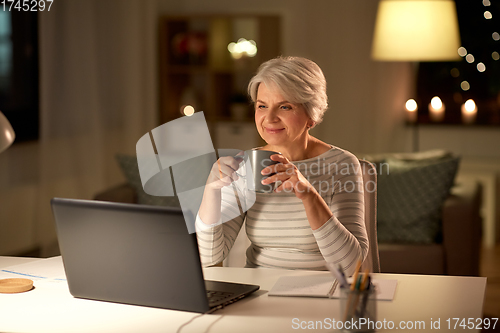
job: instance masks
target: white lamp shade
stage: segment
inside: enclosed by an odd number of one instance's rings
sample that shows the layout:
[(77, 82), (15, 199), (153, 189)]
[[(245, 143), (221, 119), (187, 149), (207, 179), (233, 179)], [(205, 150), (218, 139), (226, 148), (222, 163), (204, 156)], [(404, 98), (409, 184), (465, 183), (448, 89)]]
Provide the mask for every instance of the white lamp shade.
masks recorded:
[(392, 61), (444, 61), (459, 60), (458, 49), (460, 45), (460, 38), (455, 3), (451, 0), (381, 0), (378, 8), (372, 48), (372, 56), (375, 60)]
[(5, 116), (4, 116), (2, 112), (0, 112), (0, 153), (6, 149), (11, 145), (15, 138), (15, 134), (13, 129), (10, 123)]

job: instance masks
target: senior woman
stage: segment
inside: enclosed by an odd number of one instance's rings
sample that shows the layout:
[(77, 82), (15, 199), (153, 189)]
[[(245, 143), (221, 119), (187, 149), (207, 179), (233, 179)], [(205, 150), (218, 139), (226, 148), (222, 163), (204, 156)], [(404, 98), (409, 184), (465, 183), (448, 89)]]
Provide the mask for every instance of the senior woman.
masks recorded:
[(341, 264), (348, 274), (352, 273), (357, 261), (365, 259), (368, 249), (368, 239), (364, 223), (364, 206), (363, 193), (362, 180), (358, 159), (350, 152), (326, 143), (310, 135), (309, 130), (321, 122), (327, 107), (326, 80), (319, 66), (311, 60), (298, 57), (279, 57), (263, 63), (248, 85), (248, 92), (255, 106), (255, 121), (258, 132), (267, 144), (259, 149), (281, 152), (270, 157), (278, 163), (262, 170), (262, 174), (274, 174), (263, 180), (262, 184), (269, 184), (279, 181), (275, 192), (267, 194), (256, 193), (255, 203), (244, 213), (240, 206), (239, 215), (222, 224), (221, 210), (231, 204), (224, 197), (234, 195), (230, 184), (238, 178), (236, 171), (240, 168), (241, 159), (232, 157), (221, 157), (213, 167), (206, 185), (197, 220), (197, 234), (202, 264), (212, 265), (222, 261), (228, 254), (246, 218), (246, 231), (251, 244), (247, 251), (247, 267), (325, 270), (327, 263)]

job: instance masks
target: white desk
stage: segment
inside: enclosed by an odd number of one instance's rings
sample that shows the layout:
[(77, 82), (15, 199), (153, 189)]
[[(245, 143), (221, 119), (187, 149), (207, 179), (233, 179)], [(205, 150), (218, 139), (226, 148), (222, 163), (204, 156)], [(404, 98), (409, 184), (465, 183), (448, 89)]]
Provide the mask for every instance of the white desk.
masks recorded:
[[(193, 313), (77, 299), (70, 295), (66, 284), (62, 283), (54, 287), (40, 286), (31, 291), (20, 294), (0, 294), (0, 332), (176, 332), (181, 325), (197, 315)], [(311, 321), (323, 321), (327, 318), (340, 318), (340, 301), (335, 299), (291, 298), (269, 297), (267, 293), (281, 275), (306, 275), (312, 272), (260, 269), (230, 268), (216, 267), (205, 269), (205, 278), (246, 283), (260, 284), (261, 289), (253, 295), (212, 314), (200, 316), (183, 328), (180, 332), (260, 332), (333, 331), (331, 330), (311, 330), (293, 329), (294, 322)], [(376, 278), (398, 279), (398, 284), (394, 301), (378, 301), (378, 320), (394, 321), (396, 326), (402, 321), (423, 321), (426, 326), (421, 332), (430, 331), (430, 321), (440, 320), (442, 330), (446, 330), (446, 318), (481, 318), (487, 278), (407, 275), (389, 274), (375, 274)], [(0, 271), (8, 266), (31, 261), (31, 259), (0, 257)], [(52, 260), (52, 264), (62, 271), (61, 261)], [(389, 332), (394, 330), (380, 330), (380, 332)]]

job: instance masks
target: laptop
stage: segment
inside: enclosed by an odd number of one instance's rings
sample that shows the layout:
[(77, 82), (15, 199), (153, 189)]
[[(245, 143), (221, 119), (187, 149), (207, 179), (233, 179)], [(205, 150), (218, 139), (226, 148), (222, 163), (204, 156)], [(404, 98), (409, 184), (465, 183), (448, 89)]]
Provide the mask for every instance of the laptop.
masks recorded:
[(210, 313), (242, 298), (259, 289), (259, 286), (215, 281), (205, 281), (200, 260), (196, 234), (189, 234), (187, 229), (182, 210), (177, 208), (71, 199), (53, 198), (51, 203), (56, 225), (59, 244), (70, 292), (74, 297), (144, 306), (204, 313)]

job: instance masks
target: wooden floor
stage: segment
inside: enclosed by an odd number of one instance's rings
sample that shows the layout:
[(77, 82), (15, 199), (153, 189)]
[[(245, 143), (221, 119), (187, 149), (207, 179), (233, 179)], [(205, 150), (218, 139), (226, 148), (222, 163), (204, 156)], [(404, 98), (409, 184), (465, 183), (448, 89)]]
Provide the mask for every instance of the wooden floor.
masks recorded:
[[(500, 318), (500, 245), (490, 249), (482, 248), (480, 272), (481, 276), (487, 277), (487, 285), (484, 309), (483, 313), (485, 317), (494, 318)], [(495, 332), (500, 332), (500, 323), (498, 323)]]

